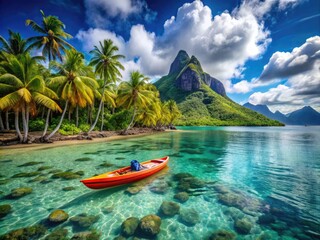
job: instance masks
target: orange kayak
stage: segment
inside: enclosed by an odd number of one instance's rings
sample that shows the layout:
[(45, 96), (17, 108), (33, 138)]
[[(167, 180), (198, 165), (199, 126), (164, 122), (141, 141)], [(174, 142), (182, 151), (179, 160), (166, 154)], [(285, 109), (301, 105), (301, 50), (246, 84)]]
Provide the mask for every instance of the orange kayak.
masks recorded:
[(130, 166), (119, 169), (99, 175), (89, 178), (81, 180), (82, 183), (89, 188), (94, 189), (100, 189), (112, 187), (126, 184), (134, 182), (150, 176), (166, 167), (169, 160), (168, 156), (158, 159), (154, 159), (140, 163), (143, 169), (139, 171), (132, 171)]

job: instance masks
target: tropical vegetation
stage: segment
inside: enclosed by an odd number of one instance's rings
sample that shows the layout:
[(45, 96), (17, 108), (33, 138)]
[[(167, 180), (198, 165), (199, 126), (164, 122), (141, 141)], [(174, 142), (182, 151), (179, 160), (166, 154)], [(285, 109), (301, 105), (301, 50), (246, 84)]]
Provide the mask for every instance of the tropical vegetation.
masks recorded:
[[(138, 71), (133, 71), (128, 79), (121, 79), (121, 70), (125, 70), (120, 60), (125, 57), (118, 53), (119, 49), (109, 38), (102, 41), (90, 51), (92, 57), (88, 65), (85, 61), (84, 54), (76, 50), (68, 41), (72, 36), (64, 31), (65, 27), (62, 21), (56, 16), (47, 16), (41, 11), (43, 21), (39, 24), (32, 20), (26, 20), (26, 25), (31, 27), (37, 34), (25, 40), (21, 35), (10, 30), (8, 40), (0, 35), (0, 130), (2, 131), (14, 128), (21, 143), (30, 142), (29, 131), (42, 131), (41, 141), (49, 141), (52, 136), (58, 132), (62, 134), (74, 134), (82, 132), (90, 132), (94, 130), (122, 130), (125, 135), (132, 126), (149, 127), (159, 129), (171, 125), (181, 115), (174, 101), (161, 102), (158, 90), (154, 85), (148, 82), (148, 78)], [(41, 50), (41, 56), (34, 55), (34, 50)]]

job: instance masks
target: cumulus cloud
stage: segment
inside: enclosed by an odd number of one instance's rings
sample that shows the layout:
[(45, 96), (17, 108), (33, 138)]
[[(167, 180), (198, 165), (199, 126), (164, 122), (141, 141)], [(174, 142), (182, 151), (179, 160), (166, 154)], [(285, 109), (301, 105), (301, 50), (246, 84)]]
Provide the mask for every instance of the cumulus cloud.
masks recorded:
[(311, 105), (316, 108), (320, 110), (320, 76), (319, 72), (320, 68), (320, 59), (314, 63), (315, 67), (306, 74), (298, 74), (290, 78), (285, 84), (281, 84), (274, 88), (269, 89), (267, 92), (256, 92), (252, 94), (249, 98), (249, 102), (253, 104), (265, 104), (271, 107), (271, 109), (276, 109), (282, 111), (283, 113), (287, 113), (307, 105)]
[(316, 63), (320, 58), (320, 36), (313, 36), (315, 37), (308, 38), (304, 44), (299, 47), (294, 48), (292, 52), (277, 52), (273, 54), (269, 61), (267, 65), (264, 66), (264, 69), (260, 77), (260, 81), (270, 81), (276, 79), (281, 79), (286, 78), (312, 70), (315, 67)]
[[(171, 63), (180, 49), (184, 49), (191, 55), (195, 55), (200, 61), (205, 71), (224, 82), (228, 92), (245, 92), (252, 89), (252, 83), (244, 80), (233, 86), (230, 79), (236, 77), (241, 79), (246, 61), (259, 58), (265, 51), (271, 41), (270, 34), (264, 25), (263, 18), (270, 11), (273, 6), (277, 6), (280, 9), (293, 4), (294, 0), (268, 0), (264, 1), (254, 0), (245, 1), (237, 8), (230, 12), (224, 12), (218, 15), (213, 16), (210, 8), (204, 4), (199, 0), (193, 2), (184, 4), (178, 9), (177, 14), (164, 22), (164, 30), (162, 35), (156, 35), (155, 33), (147, 31), (143, 25), (135, 25), (131, 27), (129, 40), (125, 42), (122, 37), (106, 30), (98, 29), (90, 29), (87, 31), (80, 31), (77, 36), (84, 44), (85, 50), (91, 45), (103, 36), (110, 36), (118, 42), (121, 49), (125, 49), (125, 55), (128, 56), (128, 61), (133, 61), (136, 67), (139, 67), (142, 72), (152, 78), (157, 75), (165, 75), (168, 71)], [(137, 9), (130, 8), (132, 1), (126, 0), (131, 3), (122, 8), (114, 6), (115, 10), (111, 11), (113, 15), (126, 15), (139, 11), (139, 3)], [(93, 6), (100, 6), (102, 0), (87, 1), (87, 10)], [(94, 18), (98, 21), (103, 14), (93, 14)], [(102, 11), (106, 10), (107, 5), (103, 4)], [(297, 64), (305, 59), (303, 58), (296, 60)], [(89, 1), (91, 5), (88, 7)]]

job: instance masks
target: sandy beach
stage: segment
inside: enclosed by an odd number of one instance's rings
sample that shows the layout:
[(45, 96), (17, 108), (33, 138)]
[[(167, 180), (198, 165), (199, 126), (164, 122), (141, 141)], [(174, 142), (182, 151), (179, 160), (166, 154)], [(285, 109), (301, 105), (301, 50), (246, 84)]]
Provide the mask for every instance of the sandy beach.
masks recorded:
[[(59, 134), (51, 139), (54, 141), (51, 143), (40, 143), (20, 144), (16, 144), (4, 145), (0, 146), (0, 152), (8, 154), (14, 154), (21, 151), (25, 151), (63, 146), (70, 145), (79, 144), (77, 145), (85, 144), (89, 144), (117, 140), (140, 137), (142, 136), (161, 133), (165, 132), (169, 132), (172, 130), (160, 131), (156, 131), (152, 129), (146, 128), (134, 128), (128, 132), (128, 135), (120, 135), (119, 132), (113, 131), (93, 132), (90, 134), (91, 140), (85, 139), (81, 139), (83, 135), (62, 136)], [(14, 134), (10, 133), (0, 133), (0, 141), (3, 141), (14, 136)], [(37, 132), (32, 132), (31, 134), (34, 138), (39, 137)]]

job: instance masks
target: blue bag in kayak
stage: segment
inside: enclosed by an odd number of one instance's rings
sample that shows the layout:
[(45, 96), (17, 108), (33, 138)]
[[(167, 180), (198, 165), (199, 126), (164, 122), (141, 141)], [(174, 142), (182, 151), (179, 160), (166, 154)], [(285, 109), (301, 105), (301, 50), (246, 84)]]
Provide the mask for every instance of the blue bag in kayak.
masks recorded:
[(140, 171), (141, 170), (141, 166), (139, 162), (136, 160), (132, 160), (131, 163), (131, 170), (134, 171)]

